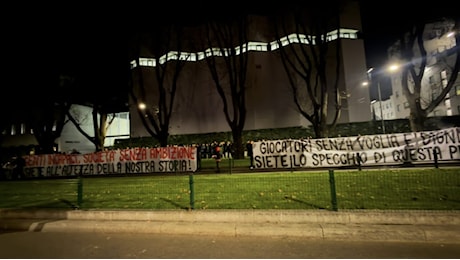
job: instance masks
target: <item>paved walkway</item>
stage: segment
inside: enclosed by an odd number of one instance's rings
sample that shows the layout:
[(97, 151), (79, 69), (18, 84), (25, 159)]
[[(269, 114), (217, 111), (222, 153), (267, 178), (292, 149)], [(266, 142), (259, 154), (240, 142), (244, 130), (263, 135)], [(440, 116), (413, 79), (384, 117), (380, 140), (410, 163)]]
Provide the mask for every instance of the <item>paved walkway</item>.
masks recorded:
[(300, 237), (325, 240), (386, 241), (437, 242), (460, 243), (460, 211), (433, 212), (427, 211), (341, 211), (337, 212), (324, 210), (203, 210), (185, 211), (173, 210), (169, 211), (115, 210), (52, 210), (42, 209), (34, 210), (0, 209), (0, 230), (11, 231), (47, 232), (115, 232), (171, 234), (210, 235), (243, 236), (263, 236)]

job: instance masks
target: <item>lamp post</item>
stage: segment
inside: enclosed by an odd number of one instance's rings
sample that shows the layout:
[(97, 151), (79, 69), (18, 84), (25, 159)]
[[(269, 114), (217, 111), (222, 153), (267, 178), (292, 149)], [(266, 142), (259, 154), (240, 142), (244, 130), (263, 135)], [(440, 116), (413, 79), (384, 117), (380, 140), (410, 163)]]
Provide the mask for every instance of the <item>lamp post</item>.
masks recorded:
[(376, 121), (376, 116), (375, 103), (377, 102), (375, 99), (371, 101), (372, 118), (372, 121)]
[[(380, 117), (381, 121), (382, 129), (383, 134), (385, 134), (385, 126), (383, 110), (382, 99), (381, 92), (380, 81), (377, 81), (377, 85), (378, 97), (380, 109)], [(373, 81), (371, 72), (373, 71), (373, 68), (370, 68), (367, 72), (369, 80), (372, 84)], [(374, 112), (375, 115), (375, 108), (373, 103), (373, 107), (372, 105)]]
[(380, 110), (381, 117), (382, 131), (384, 135), (385, 133), (385, 126), (383, 110), (382, 102), (381, 91), (380, 83), (378, 80), (377, 85), (378, 94)]

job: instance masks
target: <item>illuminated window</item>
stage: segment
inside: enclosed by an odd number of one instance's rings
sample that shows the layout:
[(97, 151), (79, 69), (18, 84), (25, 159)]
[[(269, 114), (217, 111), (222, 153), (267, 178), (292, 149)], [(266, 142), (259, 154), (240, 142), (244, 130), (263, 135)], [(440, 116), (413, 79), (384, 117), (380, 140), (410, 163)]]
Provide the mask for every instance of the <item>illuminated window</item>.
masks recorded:
[(201, 52), (197, 54), (198, 60), (202, 60), (202, 59), (206, 58), (206, 56), (204, 52)]
[(300, 43), (300, 41), (298, 37), (299, 37), (298, 34), (292, 34), (288, 36), (289, 43)]
[[(294, 33), (269, 43), (257, 42), (249, 42), (233, 48), (222, 49), (220, 48), (209, 48), (203, 52), (191, 53), (182, 53), (178, 51), (171, 51), (159, 58), (158, 63), (163, 64), (168, 61), (172, 60), (195, 61), (204, 59), (211, 56), (220, 56), (239, 55), (248, 51), (274, 51), (282, 46), (286, 46), (290, 44), (311, 44), (315, 45), (316, 41), (314, 36), (309, 36), (301, 34), (296, 34)], [(340, 29), (340, 35), (338, 34), (339, 30), (334, 30), (322, 36), (325, 41), (332, 41), (339, 38), (349, 39), (358, 39), (358, 31), (351, 29)], [(156, 59), (146, 58), (139, 58), (139, 62), (139, 66), (155, 67), (157, 64)], [(137, 61), (131, 61), (131, 68), (134, 68), (138, 66)]]
[(172, 60), (178, 60), (179, 56), (177, 51), (172, 51), (168, 53), (167, 56), (167, 61)]
[(279, 42), (274, 41), (270, 43), (270, 50), (274, 51), (275, 50), (279, 48), (280, 47), (278, 43)]
[(167, 60), (166, 59), (166, 55), (162, 55), (164, 56), (160, 57), (159, 62), (159, 64), (164, 64)]
[(155, 65), (155, 61), (152, 59), (148, 59), (147, 62), (147, 66), (149, 66), (154, 67)]
[(303, 35), (299, 35), (300, 43), (305, 44), (309, 44), (309, 40), (308, 40), (307, 36)]
[(287, 46), (289, 43), (289, 41), (287, 37), (283, 37), (280, 41), (281, 41), (281, 45), (283, 46)]
[(447, 109), (450, 109), (451, 108), (451, 104), (450, 99), (446, 99), (444, 102)]
[(155, 67), (156, 66), (155, 61), (154, 59), (150, 58), (140, 58), (139, 60), (140, 66), (153, 67)]
[(267, 43), (255, 42), (249, 42), (248, 47), (249, 51), (268, 51), (268, 45)]
[(184, 60), (191, 61), (196, 61), (197, 59), (197, 54), (192, 53), (188, 53), (187, 59)]
[(248, 48), (247, 44), (243, 44), (242, 46), (239, 46), (235, 48), (235, 55), (241, 55), (239, 54), (243, 53), (247, 52)]
[(132, 61), (130, 62), (131, 66), (131, 69), (135, 68), (136, 67), (137, 67), (136, 61)]
[(443, 70), (440, 74), (441, 76), (441, 80), (442, 86), (444, 89), (447, 85), (448, 80), (447, 79), (447, 74), (446, 70)]

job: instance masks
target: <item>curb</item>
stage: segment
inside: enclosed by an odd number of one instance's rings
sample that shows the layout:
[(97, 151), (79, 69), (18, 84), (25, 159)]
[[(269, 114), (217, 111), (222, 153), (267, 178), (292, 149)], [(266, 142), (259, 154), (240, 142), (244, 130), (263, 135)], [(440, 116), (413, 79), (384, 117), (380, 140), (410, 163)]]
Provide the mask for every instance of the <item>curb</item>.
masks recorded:
[(0, 219), (52, 219), (73, 220), (132, 221), (160, 221), (193, 222), (225, 222), (248, 223), (325, 223), (348, 224), (413, 224), (436, 225), (460, 225), (460, 211), (434, 211), (432, 212), (424, 210), (420, 211), (390, 211), (368, 210), (346, 211), (310, 210), (194, 210), (190, 211), (182, 210), (168, 210), (164, 211), (146, 210), (64, 210), (42, 209), (33, 210), (21, 209), (0, 209)]
[(334, 240), (375, 241), (396, 241), (460, 243), (460, 212), (449, 212), (401, 211), (394, 212), (378, 211), (350, 211), (346, 212), (283, 210), (225, 210), (213, 211), (209, 210), (201, 211), (103, 211), (93, 210), (89, 211), (75, 210), (71, 211), (61, 210), (29, 210), (1, 209), (0, 214), (0, 229), (35, 232), (75, 232), (142, 233), (192, 235), (293, 237), (301, 237), (307, 239)]

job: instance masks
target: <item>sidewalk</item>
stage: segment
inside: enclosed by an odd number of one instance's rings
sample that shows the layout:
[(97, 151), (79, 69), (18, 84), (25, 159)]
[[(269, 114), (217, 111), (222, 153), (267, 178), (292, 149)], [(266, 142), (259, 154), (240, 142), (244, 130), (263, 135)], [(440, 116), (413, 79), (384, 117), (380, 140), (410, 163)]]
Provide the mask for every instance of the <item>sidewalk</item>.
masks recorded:
[(266, 236), (299, 237), (322, 240), (389, 241), (460, 243), (460, 212), (454, 211), (439, 212), (417, 211), (341, 211), (337, 212), (322, 210), (203, 210), (185, 211), (173, 210), (169, 211), (109, 210), (54, 210), (40, 209), (36, 210), (0, 209), (0, 230), (11, 231), (50, 232), (105, 232), (110, 233), (117, 232), (140, 233), (206, 235), (229, 236)]

